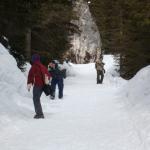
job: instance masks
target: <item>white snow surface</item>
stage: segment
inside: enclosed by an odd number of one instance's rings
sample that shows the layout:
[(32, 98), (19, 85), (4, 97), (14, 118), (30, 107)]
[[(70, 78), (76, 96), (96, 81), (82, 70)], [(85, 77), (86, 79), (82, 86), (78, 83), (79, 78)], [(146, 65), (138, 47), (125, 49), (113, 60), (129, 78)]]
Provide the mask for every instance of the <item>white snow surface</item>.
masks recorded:
[[(64, 82), (64, 98), (60, 101), (56, 96), (56, 100), (51, 100), (43, 94), (41, 98), (42, 105), (45, 117), (45, 119), (33, 119), (34, 113), (32, 98), (32, 91), (28, 92), (26, 87), (27, 73), (22, 73), (18, 68), (15, 60), (0, 43), (0, 125), (0, 149), (3, 150), (149, 150), (150, 148), (150, 89), (150, 66), (142, 69), (134, 78), (129, 81), (125, 81), (119, 77), (115, 70), (115, 63), (111, 55), (104, 56), (105, 67), (106, 71), (103, 84), (97, 85), (96, 82), (96, 71), (93, 63), (80, 65), (70, 64), (69, 68), (73, 71), (73, 75), (67, 77)], [(31, 65), (27, 64), (27, 72), (29, 69)]]

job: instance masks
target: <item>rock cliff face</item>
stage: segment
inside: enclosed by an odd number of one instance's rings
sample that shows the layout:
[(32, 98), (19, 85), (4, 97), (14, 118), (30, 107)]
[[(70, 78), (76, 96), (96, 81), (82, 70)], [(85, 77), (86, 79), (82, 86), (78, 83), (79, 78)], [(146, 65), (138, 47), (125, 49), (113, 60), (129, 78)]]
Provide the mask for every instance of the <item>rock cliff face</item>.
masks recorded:
[(89, 9), (88, 2), (86, 2), (83, 0), (79, 0), (75, 2), (75, 4), (74, 11), (77, 16), (78, 19), (76, 20), (72, 20), (72, 24), (73, 23), (79, 27), (80, 33), (77, 34), (77, 33), (72, 36), (71, 39), (71, 44), (73, 45), (70, 50), (71, 53), (74, 58), (73, 61), (77, 63), (83, 63), (94, 62), (101, 52), (101, 41), (99, 32), (97, 27), (91, 14)]

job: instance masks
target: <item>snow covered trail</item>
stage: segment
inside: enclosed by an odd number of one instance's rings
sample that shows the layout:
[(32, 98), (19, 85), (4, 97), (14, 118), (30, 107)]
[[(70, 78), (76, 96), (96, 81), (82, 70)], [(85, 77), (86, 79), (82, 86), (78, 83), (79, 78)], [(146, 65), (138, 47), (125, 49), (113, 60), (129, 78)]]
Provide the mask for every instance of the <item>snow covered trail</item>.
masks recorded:
[(96, 84), (96, 73), (94, 68), (94, 64), (89, 64), (85, 65), (78, 65), (74, 66), (77, 74), (75, 77), (70, 77), (65, 81), (64, 100), (49, 100), (47, 97), (47, 101), (42, 102), (44, 112), (46, 118), (37, 120), (30, 118), (33, 116), (28, 116), (23, 119), (18, 118), (18, 120), (4, 129), (1, 133), (0, 140), (0, 145), (2, 150), (144, 150), (142, 141), (139, 136), (137, 132), (134, 128), (133, 124), (125, 110), (122, 106), (117, 97), (118, 86), (114, 84), (109, 84), (110, 79), (106, 76), (104, 83), (105, 84), (99, 85)]

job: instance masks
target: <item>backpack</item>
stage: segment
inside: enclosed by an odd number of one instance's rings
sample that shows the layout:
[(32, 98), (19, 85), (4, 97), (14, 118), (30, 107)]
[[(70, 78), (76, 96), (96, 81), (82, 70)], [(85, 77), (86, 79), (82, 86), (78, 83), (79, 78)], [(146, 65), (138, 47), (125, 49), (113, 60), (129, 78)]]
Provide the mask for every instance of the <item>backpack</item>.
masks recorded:
[(65, 80), (66, 77), (66, 69), (63, 69), (62, 71), (62, 75)]

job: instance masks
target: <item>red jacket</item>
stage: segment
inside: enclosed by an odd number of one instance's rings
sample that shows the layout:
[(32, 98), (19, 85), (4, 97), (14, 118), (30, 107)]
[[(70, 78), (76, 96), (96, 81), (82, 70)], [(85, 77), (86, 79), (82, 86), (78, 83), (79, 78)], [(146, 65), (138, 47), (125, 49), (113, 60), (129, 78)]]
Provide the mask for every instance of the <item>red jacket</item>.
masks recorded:
[(44, 85), (44, 81), (45, 73), (50, 79), (50, 75), (46, 67), (39, 62), (41, 61), (38, 61), (34, 63), (29, 71), (27, 84), (33, 83), (31, 84), (33, 85), (34, 84), (36, 86), (43, 86)]

